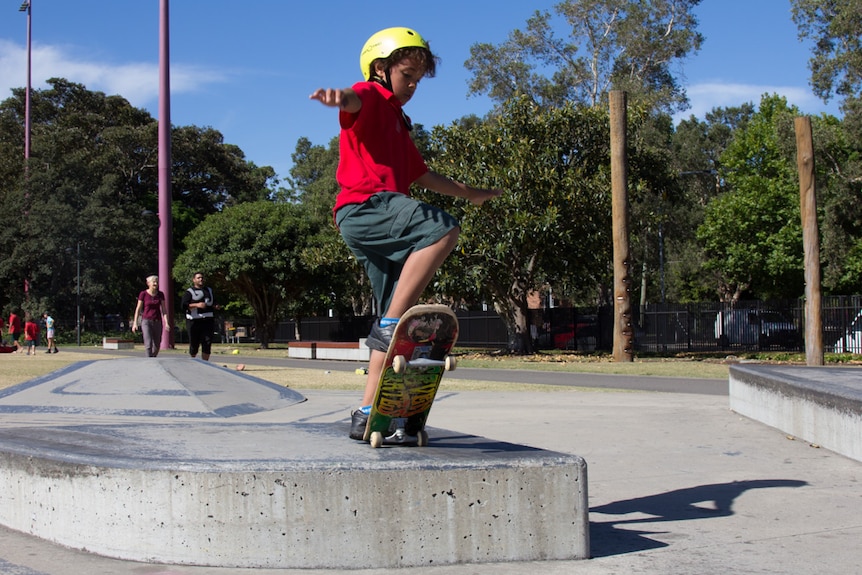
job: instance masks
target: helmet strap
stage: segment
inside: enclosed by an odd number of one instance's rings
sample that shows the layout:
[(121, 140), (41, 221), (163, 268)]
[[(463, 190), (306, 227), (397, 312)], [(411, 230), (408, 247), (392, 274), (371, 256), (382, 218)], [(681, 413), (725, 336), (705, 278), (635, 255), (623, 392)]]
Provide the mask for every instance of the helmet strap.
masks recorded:
[[(371, 81), (375, 82), (379, 84), (391, 92), (393, 92), (391, 82), (391, 78), (390, 71), (387, 69), (385, 73), (385, 79), (375, 75), (371, 76)], [(405, 125), (408, 131), (413, 131), (413, 124), (402, 108), (401, 112)]]
[(381, 78), (381, 77), (375, 74), (370, 78), (370, 80), (379, 84), (391, 92), (393, 91), (391, 81), (391, 77), (388, 68), (385, 73), (385, 78)]

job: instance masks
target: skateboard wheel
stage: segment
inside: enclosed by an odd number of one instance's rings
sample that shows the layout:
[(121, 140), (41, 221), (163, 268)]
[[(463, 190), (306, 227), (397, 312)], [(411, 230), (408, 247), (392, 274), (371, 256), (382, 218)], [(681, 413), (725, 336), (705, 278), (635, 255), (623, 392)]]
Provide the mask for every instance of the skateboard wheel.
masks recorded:
[(407, 362), (406, 358), (402, 355), (398, 355), (393, 358), (392, 366), (395, 373), (400, 374), (406, 372)]
[(380, 448), (383, 444), (383, 434), (378, 431), (373, 431), (370, 436), (370, 444), (372, 448)]
[(448, 371), (452, 371), (456, 369), (457, 363), (456, 359), (452, 356), (447, 355), (445, 359), (445, 370)]
[(424, 447), (428, 445), (428, 436), (427, 432), (423, 429), (417, 433), (417, 445), (420, 447)]

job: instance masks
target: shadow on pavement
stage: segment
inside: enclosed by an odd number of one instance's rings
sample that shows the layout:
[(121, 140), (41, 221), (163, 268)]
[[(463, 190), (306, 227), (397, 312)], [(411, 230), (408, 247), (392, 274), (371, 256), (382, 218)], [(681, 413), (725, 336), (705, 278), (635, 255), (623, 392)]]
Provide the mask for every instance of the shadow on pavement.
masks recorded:
[(649, 516), (603, 522), (590, 521), (591, 556), (595, 558), (648, 550), (667, 546), (667, 543), (652, 540), (647, 536), (668, 532), (664, 531), (639, 531), (620, 528), (621, 525), (647, 524), (723, 517), (733, 515), (733, 501), (746, 491), (753, 489), (800, 487), (807, 485), (805, 481), (776, 479), (772, 480), (753, 480), (707, 485), (675, 490), (655, 495), (615, 502), (591, 508), (591, 513), (614, 515), (640, 514)]

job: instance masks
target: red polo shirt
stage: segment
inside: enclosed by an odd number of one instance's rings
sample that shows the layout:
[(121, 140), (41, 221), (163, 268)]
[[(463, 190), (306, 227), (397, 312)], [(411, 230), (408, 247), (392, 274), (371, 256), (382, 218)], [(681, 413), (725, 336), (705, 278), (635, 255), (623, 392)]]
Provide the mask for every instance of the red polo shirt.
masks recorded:
[(385, 191), (409, 194), (409, 186), (429, 169), (413, 143), (402, 112), (402, 103), (388, 90), (375, 82), (359, 82), (352, 87), (362, 102), (360, 112), (353, 114), (341, 111), (339, 117), (341, 128), (339, 145), (340, 155), (337, 177), (341, 190), (337, 197), (334, 212), (344, 205), (362, 203), (374, 194)]

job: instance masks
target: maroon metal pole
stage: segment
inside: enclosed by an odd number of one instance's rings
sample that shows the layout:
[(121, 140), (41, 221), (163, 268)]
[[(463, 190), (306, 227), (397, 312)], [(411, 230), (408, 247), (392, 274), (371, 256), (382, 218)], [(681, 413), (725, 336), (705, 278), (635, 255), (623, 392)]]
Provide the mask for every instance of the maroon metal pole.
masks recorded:
[(27, 64), (25, 106), (25, 142), (24, 147), (25, 167), (25, 171), (28, 171), (27, 160), (29, 160), (31, 147), (31, 85), (31, 59), (32, 55), (31, 44), (32, 0), (25, 0), (21, 5), (18, 11), (27, 11)]
[[(171, 176), (171, 145), (169, 39), (169, 0), (160, 0), (159, 53), (159, 120), (158, 131), (159, 151), (158, 156), (159, 204), (158, 269), (160, 287), (165, 294), (169, 321), (174, 321), (174, 296), (171, 261), (172, 257), (172, 224), (171, 201), (172, 197)], [(168, 326), (164, 326), (161, 349), (173, 348), (173, 330)]]

